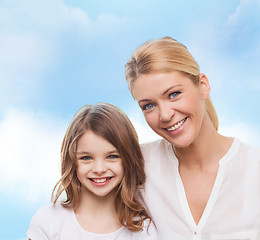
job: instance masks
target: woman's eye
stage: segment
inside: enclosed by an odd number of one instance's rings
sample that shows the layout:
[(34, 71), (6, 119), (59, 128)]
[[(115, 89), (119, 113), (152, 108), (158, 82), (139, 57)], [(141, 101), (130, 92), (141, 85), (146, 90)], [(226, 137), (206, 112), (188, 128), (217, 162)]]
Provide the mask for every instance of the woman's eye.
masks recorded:
[(154, 104), (150, 103), (145, 105), (142, 107), (143, 112), (144, 110), (148, 110), (154, 107)]
[(79, 159), (83, 160), (91, 160), (91, 157), (89, 156), (84, 156)]
[(113, 155), (110, 155), (106, 158), (111, 159), (115, 159), (119, 158), (119, 155), (111, 154)]
[(176, 91), (172, 93), (169, 95), (169, 98), (176, 98), (181, 92), (180, 91)]

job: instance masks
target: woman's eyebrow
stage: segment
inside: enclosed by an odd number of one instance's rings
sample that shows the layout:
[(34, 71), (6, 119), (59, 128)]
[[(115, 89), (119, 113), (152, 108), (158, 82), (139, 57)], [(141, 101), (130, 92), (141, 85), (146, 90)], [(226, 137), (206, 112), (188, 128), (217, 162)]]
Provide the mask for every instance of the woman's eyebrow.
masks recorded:
[[(161, 95), (163, 96), (169, 92), (171, 90), (177, 87), (179, 87), (183, 85), (181, 84), (176, 84), (178, 85), (174, 85), (165, 90)], [(143, 100), (139, 100), (138, 103), (144, 102), (148, 102), (152, 100), (148, 99), (141, 99)]]
[(148, 99), (143, 99), (137, 102), (139, 103), (144, 102), (148, 102), (152, 100)]
[(178, 87), (182, 86), (180, 85), (182, 84), (176, 84), (178, 85), (174, 85), (170, 87), (162, 93), (162, 96), (166, 94), (172, 89)]

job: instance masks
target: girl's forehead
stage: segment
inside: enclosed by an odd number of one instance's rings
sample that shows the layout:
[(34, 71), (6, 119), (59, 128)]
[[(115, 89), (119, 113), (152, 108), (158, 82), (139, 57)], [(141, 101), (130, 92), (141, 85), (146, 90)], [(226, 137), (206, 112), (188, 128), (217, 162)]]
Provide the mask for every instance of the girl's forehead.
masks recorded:
[(87, 130), (78, 140), (77, 145), (77, 152), (80, 151), (118, 151), (116, 147), (108, 140), (100, 135), (96, 133), (91, 130)]

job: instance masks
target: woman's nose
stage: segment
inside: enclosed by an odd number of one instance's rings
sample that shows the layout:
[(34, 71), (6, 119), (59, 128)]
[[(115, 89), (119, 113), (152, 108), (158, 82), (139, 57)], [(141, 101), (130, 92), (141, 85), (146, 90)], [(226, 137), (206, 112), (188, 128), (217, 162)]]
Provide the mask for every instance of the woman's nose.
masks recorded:
[(160, 111), (159, 113), (160, 121), (165, 122), (167, 122), (171, 120), (175, 113), (175, 111), (169, 104), (165, 104), (165, 103), (163, 104), (159, 107)]

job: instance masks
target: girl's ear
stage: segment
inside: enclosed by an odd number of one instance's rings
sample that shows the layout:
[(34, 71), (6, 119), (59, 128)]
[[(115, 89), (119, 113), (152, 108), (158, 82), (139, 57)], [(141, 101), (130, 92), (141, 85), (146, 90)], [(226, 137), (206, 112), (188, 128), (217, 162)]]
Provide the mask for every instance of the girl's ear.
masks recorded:
[(202, 97), (204, 100), (208, 98), (209, 97), (210, 89), (210, 85), (208, 79), (205, 74), (201, 73), (200, 72), (199, 81), (199, 85), (202, 96)]

